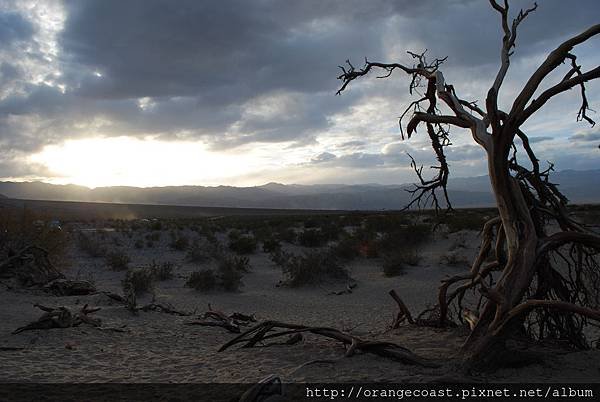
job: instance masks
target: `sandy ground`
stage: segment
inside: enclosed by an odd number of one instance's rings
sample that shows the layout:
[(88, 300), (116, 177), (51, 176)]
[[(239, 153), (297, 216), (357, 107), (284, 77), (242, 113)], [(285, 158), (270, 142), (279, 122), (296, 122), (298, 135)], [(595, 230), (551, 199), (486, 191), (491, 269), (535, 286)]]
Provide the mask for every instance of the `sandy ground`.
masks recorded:
[[(235, 335), (217, 327), (187, 326), (183, 324), (191, 319), (157, 312), (143, 312), (134, 316), (122, 306), (103, 295), (56, 297), (24, 290), (8, 290), (0, 287), (0, 348), (17, 347), (23, 350), (0, 350), (0, 382), (254, 382), (269, 374), (275, 374), (290, 382), (318, 381), (325, 382), (374, 381), (426, 382), (447, 374), (447, 369), (425, 369), (366, 354), (340, 359), (345, 351), (340, 343), (308, 334), (301, 343), (291, 346), (276, 346), (246, 349), (233, 348), (219, 353), (216, 349)], [(181, 310), (206, 311), (208, 303), (225, 312), (254, 313), (259, 321), (268, 319), (296, 323), (336, 327), (366, 338), (386, 339), (407, 347), (423, 356), (439, 358), (453, 354), (463, 340), (464, 330), (439, 330), (407, 326), (391, 331), (386, 331), (396, 311), (396, 305), (386, 292), (395, 288), (412, 311), (419, 311), (434, 299), (439, 279), (464, 271), (466, 267), (451, 267), (440, 265), (440, 256), (457, 244), (477, 245), (476, 233), (460, 232), (430, 243), (422, 249), (423, 259), (418, 266), (408, 268), (405, 275), (389, 278), (382, 276), (379, 260), (362, 258), (350, 264), (349, 268), (358, 285), (350, 295), (328, 295), (329, 291), (344, 289), (345, 283), (295, 289), (274, 286), (282, 277), (280, 269), (262, 252), (250, 256), (252, 271), (244, 276), (244, 286), (239, 293), (215, 292), (203, 293), (184, 286), (186, 276), (199, 266), (185, 261), (185, 253), (168, 249), (166, 231), (161, 245), (151, 249), (129, 248), (134, 266), (143, 266), (153, 260), (175, 262), (175, 279), (156, 283), (155, 300), (169, 303)], [(587, 382), (600, 380), (600, 350), (548, 355), (543, 362), (518, 369), (506, 369), (476, 379), (497, 382)], [(26, 331), (17, 335), (10, 335), (14, 329), (38, 318), (41, 312), (33, 307), (34, 302), (49, 306), (79, 307), (86, 303), (102, 308), (96, 315), (106, 327), (123, 327), (128, 332), (120, 333), (100, 330), (86, 325), (74, 328)], [(68, 277), (92, 278), (99, 289), (121, 293), (120, 282), (125, 273), (108, 270), (103, 259), (88, 258), (74, 248), (70, 265), (65, 272)], [(299, 365), (315, 359), (338, 360), (334, 363), (315, 364), (296, 370)], [(458, 251), (468, 257), (476, 253), (476, 247), (469, 246)], [(128, 246), (134, 241), (123, 236), (120, 241)]]

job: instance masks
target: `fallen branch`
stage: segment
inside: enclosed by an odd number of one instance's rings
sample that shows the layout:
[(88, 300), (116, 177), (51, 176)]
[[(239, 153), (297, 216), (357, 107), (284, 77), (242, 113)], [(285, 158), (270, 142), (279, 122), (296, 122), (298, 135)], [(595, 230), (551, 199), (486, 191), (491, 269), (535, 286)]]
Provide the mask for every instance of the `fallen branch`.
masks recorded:
[(151, 303), (140, 307), (136, 307), (135, 310), (138, 311), (150, 312), (148, 311), (160, 312), (180, 316), (190, 316), (194, 314), (191, 312), (186, 312), (178, 310), (171, 306), (157, 303)]
[(12, 334), (17, 334), (24, 331), (38, 329), (66, 328), (79, 326), (83, 323), (96, 327), (100, 327), (101, 323), (100, 319), (89, 317), (89, 315), (100, 310), (100, 308), (88, 308), (87, 303), (79, 312), (73, 313), (67, 308), (63, 306), (54, 308), (36, 304), (33, 305), (45, 312), (38, 320), (30, 323), (25, 326), (16, 329)]
[(217, 310), (213, 310), (211, 305), (209, 304), (209, 311), (204, 313), (201, 320), (193, 321), (184, 323), (184, 325), (213, 326), (211, 327), (222, 327), (233, 333), (240, 333), (241, 331), (240, 326), (246, 326), (250, 325), (250, 322), (256, 322), (254, 315), (248, 315), (235, 312), (229, 315), (229, 316), (222, 312)]
[(384, 357), (400, 361), (407, 364), (416, 365), (427, 367), (438, 367), (439, 365), (430, 360), (419, 356), (415, 354), (408, 349), (391, 342), (379, 341), (367, 341), (333, 328), (321, 327), (311, 327), (302, 325), (285, 323), (274, 321), (266, 321), (246, 331), (223, 345), (219, 350), (220, 353), (234, 345), (242, 343), (244, 348), (252, 347), (267, 340), (275, 338), (294, 334), (307, 332), (333, 339), (339, 341), (348, 346), (346, 350), (345, 356), (350, 357), (357, 351), (375, 354)]
[(338, 295), (349, 294), (353, 293), (353, 289), (358, 285), (355, 283), (351, 283), (353, 284), (348, 284), (345, 289), (338, 291), (333, 291), (327, 294), (330, 295)]

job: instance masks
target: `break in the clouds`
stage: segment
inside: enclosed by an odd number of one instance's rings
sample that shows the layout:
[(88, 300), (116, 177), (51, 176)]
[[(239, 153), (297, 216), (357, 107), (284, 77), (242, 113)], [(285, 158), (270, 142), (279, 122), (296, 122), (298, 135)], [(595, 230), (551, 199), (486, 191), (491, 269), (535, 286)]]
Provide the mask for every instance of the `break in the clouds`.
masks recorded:
[[(137, 184), (126, 179), (128, 171), (149, 166), (178, 177), (157, 174), (143, 185), (190, 184), (258, 184), (269, 181), (322, 182), (327, 181), (399, 183), (411, 180), (408, 153), (428, 166), (434, 160), (424, 137), (417, 135), (408, 142), (400, 142), (397, 118), (409, 100), (407, 77), (396, 74), (384, 81), (372, 77), (357, 82), (341, 96), (336, 96), (338, 65), (350, 58), (359, 66), (364, 58), (412, 63), (405, 50), (427, 50), (431, 57), (448, 56), (444, 74), (464, 98), (482, 101), (497, 69), (501, 37), (499, 17), (485, 1), (304, 0), (292, 2), (282, 0), (230, 1), (85, 0), (77, 1), (0, 0), (0, 177), (5, 178), (38, 178), (57, 181), (79, 180), (82, 184)], [(600, 4), (595, 0), (572, 2), (545, 0), (521, 26), (509, 77), (502, 92), (500, 104), (506, 106), (535, 67), (555, 44), (599, 21)], [(526, 127), (541, 158), (557, 161), (557, 169), (596, 167), (598, 159), (598, 133), (575, 121), (579, 95), (573, 91), (551, 102)], [(456, 131), (448, 156), (455, 176), (485, 174), (482, 154), (466, 132)], [(63, 169), (66, 159), (98, 164), (84, 172), (114, 172), (93, 182)], [(600, 65), (597, 38), (575, 51), (584, 67)], [(110, 144), (131, 144), (137, 168), (111, 158)], [(218, 172), (227, 170), (218, 165), (243, 156), (244, 164), (232, 174), (219, 176)], [(598, 83), (590, 83), (587, 93), (592, 107), (599, 107)], [(527, 1), (512, 1), (513, 13), (531, 4)], [(97, 154), (100, 142), (104, 158), (86, 158), (86, 153)], [(205, 161), (196, 163), (190, 147), (198, 147), (198, 158)], [(157, 147), (165, 150), (162, 155), (143, 152)]]

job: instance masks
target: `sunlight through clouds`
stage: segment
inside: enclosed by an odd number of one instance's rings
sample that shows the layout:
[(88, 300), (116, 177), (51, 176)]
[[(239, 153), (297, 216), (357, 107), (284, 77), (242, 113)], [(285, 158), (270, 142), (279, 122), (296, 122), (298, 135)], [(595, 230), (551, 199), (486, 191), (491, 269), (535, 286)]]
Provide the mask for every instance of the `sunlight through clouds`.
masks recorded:
[(31, 156), (30, 162), (46, 166), (57, 177), (49, 181), (56, 183), (71, 183), (94, 187), (113, 185), (152, 186), (181, 185), (192, 183), (201, 183), (207, 185), (217, 185), (255, 169), (260, 162), (259, 158), (248, 155), (225, 154), (207, 151), (201, 142), (169, 142), (150, 140), (143, 140), (126, 137), (94, 138), (78, 140), (70, 140), (61, 145), (46, 146), (41, 152)]

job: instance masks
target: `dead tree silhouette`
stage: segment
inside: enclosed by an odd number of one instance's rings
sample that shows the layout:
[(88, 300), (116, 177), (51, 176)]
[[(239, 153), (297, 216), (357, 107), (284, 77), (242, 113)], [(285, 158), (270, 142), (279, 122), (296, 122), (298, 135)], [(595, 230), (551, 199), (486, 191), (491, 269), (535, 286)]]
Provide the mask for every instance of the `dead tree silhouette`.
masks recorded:
[[(522, 126), (551, 99), (573, 88), (579, 88), (582, 97), (576, 120), (595, 125), (588, 115), (589, 108), (585, 83), (600, 76), (600, 66), (584, 72), (572, 50), (600, 33), (600, 23), (568, 39), (555, 48), (531, 75), (512, 103), (509, 111), (500, 110), (498, 98), (514, 52), (519, 25), (536, 10), (537, 4), (526, 10), (521, 10), (511, 22), (509, 15), (509, 3), (490, 0), (491, 6), (499, 13), (503, 34), (499, 69), (485, 99), (485, 106), (460, 98), (458, 87), (447, 83), (441, 69), (446, 58), (427, 60), (425, 53), (407, 52), (413, 58), (413, 65), (365, 61), (364, 67), (357, 69), (348, 60), (342, 68), (340, 94), (355, 80), (375, 71), (384, 72), (377, 78), (387, 78), (397, 71), (410, 77), (408, 91), (416, 98), (400, 115), (401, 138), (409, 138), (416, 133), (418, 127), (424, 126), (438, 162), (435, 177), (428, 179), (412, 157), (411, 162), (419, 181), (411, 191), (414, 198), (407, 207), (428, 205), (437, 209), (452, 208), (447, 191), (449, 169), (444, 150), (451, 145), (450, 127), (469, 130), (472, 138), (486, 152), (489, 176), (495, 197), (498, 216), (488, 221), (483, 228), (481, 248), (469, 271), (443, 281), (439, 290), (437, 306), (423, 313), (439, 326), (449, 323), (463, 307), (465, 293), (477, 291), (483, 299), (481, 314), (461, 349), (462, 360), (467, 368), (490, 368), (499, 365), (508, 347), (507, 340), (526, 335), (530, 339), (556, 338), (566, 340), (576, 347), (584, 348), (590, 345), (584, 330), (589, 320), (600, 320), (600, 268), (598, 260), (600, 236), (575, 220), (566, 208), (568, 200), (550, 180), (552, 165), (543, 170)], [(558, 82), (552, 82), (552, 73), (565, 64), (567, 71)]]

